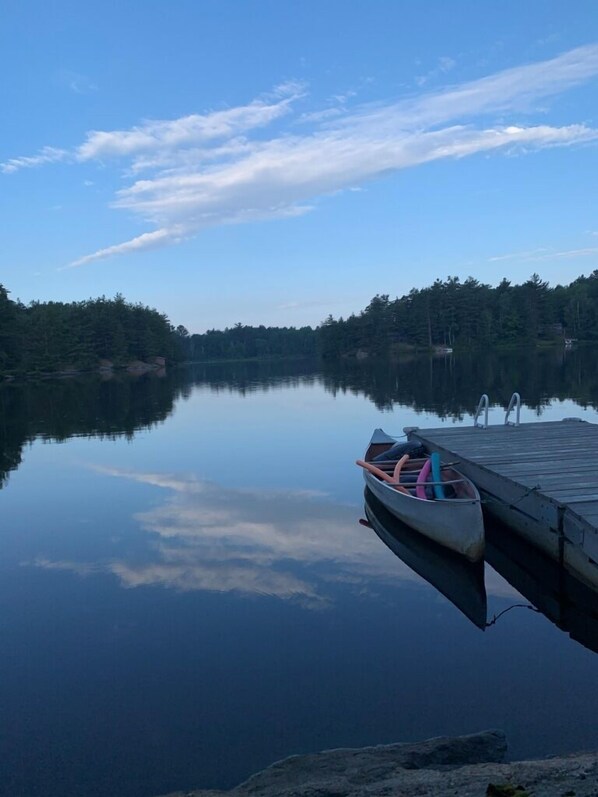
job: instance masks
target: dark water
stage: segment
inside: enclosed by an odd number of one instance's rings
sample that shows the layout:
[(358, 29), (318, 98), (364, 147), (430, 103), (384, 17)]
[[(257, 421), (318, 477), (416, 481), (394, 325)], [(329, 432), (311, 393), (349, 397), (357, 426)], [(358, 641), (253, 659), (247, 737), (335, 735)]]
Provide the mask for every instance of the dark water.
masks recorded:
[[(595, 349), (432, 359), (419, 357), (396, 364), (324, 366), (303, 363), (210, 365), (176, 370), (164, 378), (96, 378), (0, 388), (0, 794), (23, 795), (145, 797), (191, 787), (228, 787), (282, 756), (338, 746), (358, 746), (500, 727), (508, 733), (513, 758), (598, 747), (598, 658), (592, 650), (595, 613), (589, 608), (583, 640), (555, 589), (559, 578), (547, 567), (529, 599), (543, 604), (553, 618), (516, 608), (483, 633), (458, 608), (405, 564), (359, 518), (364, 516), (362, 476), (354, 464), (375, 425), (400, 434), (402, 426), (468, 423), (481, 391), (503, 406), (516, 389), (524, 398), (523, 420), (576, 415), (598, 421), (598, 372)], [(500, 549), (501, 537), (485, 576), (489, 618), (522, 599), (501, 571), (521, 590), (527, 582), (516, 569), (530, 552)], [(502, 413), (495, 409), (490, 422), (502, 423)]]

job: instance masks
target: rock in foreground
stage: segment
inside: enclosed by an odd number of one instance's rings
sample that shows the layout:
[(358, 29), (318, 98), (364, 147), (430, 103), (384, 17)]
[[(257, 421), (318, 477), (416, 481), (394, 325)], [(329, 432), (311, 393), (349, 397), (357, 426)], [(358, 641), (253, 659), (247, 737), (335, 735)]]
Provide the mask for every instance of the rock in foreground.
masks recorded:
[(441, 737), (414, 744), (396, 744), (356, 749), (337, 749), (310, 755), (293, 756), (276, 763), (229, 791), (202, 790), (172, 794), (168, 797), (417, 797), (483, 797), (487, 795), (514, 795), (524, 797), (598, 797), (598, 754), (592, 753), (530, 761), (503, 763), (506, 747), (506, 737), (501, 731), (486, 731), (478, 734), (458, 737)]

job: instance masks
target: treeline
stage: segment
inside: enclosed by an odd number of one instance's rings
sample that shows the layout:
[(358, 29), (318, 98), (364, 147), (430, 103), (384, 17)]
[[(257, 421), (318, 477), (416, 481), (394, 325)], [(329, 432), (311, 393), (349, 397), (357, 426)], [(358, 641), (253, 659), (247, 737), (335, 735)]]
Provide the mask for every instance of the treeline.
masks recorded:
[(45, 373), (73, 370), (85, 370), (96, 367), (101, 359), (109, 360), (116, 365), (123, 365), (133, 360), (145, 361), (155, 356), (163, 356), (170, 360), (179, 358), (177, 339), (167, 317), (155, 310), (140, 304), (131, 304), (119, 295), (112, 299), (102, 298), (72, 303), (52, 302), (33, 302), (27, 306), (11, 300), (6, 289), (0, 284), (0, 374)]
[(536, 274), (519, 286), (505, 279), (494, 288), (471, 277), (463, 282), (453, 276), (425, 288), (411, 290), (407, 295), (390, 300), (389, 295), (376, 295), (362, 312), (344, 319), (327, 318), (318, 328), (247, 326), (240, 323), (221, 331), (212, 329), (203, 334), (191, 334), (182, 326), (173, 329), (166, 315), (141, 304), (131, 304), (121, 296), (68, 303), (52, 302), (24, 304), (11, 300), (6, 289), (0, 284), (0, 375), (38, 374), (95, 369), (101, 360), (111, 360), (116, 366), (160, 356), (172, 361), (261, 360), (293, 357), (334, 359), (347, 356), (382, 355), (411, 348), (458, 347), (533, 344), (571, 338), (583, 341), (598, 341), (598, 269), (587, 277), (581, 276), (569, 285), (551, 287)]
[(489, 346), (504, 344), (533, 344), (558, 340), (566, 337), (587, 341), (598, 341), (598, 269), (588, 277), (581, 276), (569, 285), (551, 287), (536, 274), (521, 285), (514, 285), (504, 279), (494, 288), (471, 277), (462, 282), (456, 277), (435, 281), (431, 287), (411, 290), (407, 295), (391, 300), (388, 295), (376, 295), (360, 314), (336, 320), (329, 316), (317, 330), (319, 351), (326, 359), (359, 353), (380, 354), (406, 346), (432, 348), (436, 346), (457, 347)]
[(183, 359), (190, 361), (200, 361), (242, 359), (260, 359), (290, 357), (314, 357), (317, 353), (317, 338), (316, 331), (310, 327), (295, 328), (291, 327), (282, 327), (248, 326), (239, 323), (222, 331), (210, 330), (203, 334), (189, 334), (184, 327), (178, 327), (177, 331)]

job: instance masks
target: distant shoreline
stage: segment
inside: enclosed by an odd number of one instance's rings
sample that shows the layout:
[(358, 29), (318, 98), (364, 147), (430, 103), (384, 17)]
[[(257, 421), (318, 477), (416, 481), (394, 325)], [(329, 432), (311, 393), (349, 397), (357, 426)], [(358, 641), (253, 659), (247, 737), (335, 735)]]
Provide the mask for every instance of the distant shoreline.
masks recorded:
[(198, 365), (216, 365), (246, 363), (270, 363), (307, 361), (316, 363), (371, 362), (395, 361), (405, 355), (438, 356), (458, 355), (477, 353), (483, 350), (487, 352), (508, 352), (556, 349), (571, 350), (571, 348), (596, 346), (596, 341), (576, 341), (574, 347), (566, 346), (560, 341), (531, 342), (507, 343), (484, 347), (480, 346), (455, 346), (449, 350), (442, 346), (419, 346), (415, 344), (402, 344), (384, 352), (370, 352), (365, 348), (354, 352), (342, 354), (336, 357), (328, 357), (304, 355), (277, 355), (262, 357), (246, 357), (187, 360), (161, 365), (139, 361), (127, 364), (116, 364), (83, 369), (61, 369), (53, 371), (34, 371), (19, 373), (0, 373), (0, 382), (31, 381), (43, 381), (53, 379), (77, 378), (81, 376), (96, 375), (126, 374), (139, 376), (150, 373), (159, 374), (168, 369)]

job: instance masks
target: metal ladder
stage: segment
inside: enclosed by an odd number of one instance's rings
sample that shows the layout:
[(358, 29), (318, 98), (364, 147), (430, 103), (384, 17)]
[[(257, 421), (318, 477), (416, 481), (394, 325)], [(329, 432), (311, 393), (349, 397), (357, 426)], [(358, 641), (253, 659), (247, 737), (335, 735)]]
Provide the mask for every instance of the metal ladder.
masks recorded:
[[(505, 416), (504, 424), (508, 426), (519, 426), (520, 421), (521, 398), (519, 392), (514, 392), (509, 402)], [(513, 409), (515, 409), (515, 421), (510, 421), (509, 416)]]
[[(511, 397), (505, 415), (504, 425), (509, 426), (520, 426), (520, 421), (521, 399), (519, 392), (514, 392)], [(482, 394), (479, 401), (474, 417), (474, 427), (484, 429), (488, 429), (489, 398), (487, 394)], [(515, 409), (515, 421), (510, 420), (510, 414)], [(483, 412), (483, 421), (479, 420)]]

